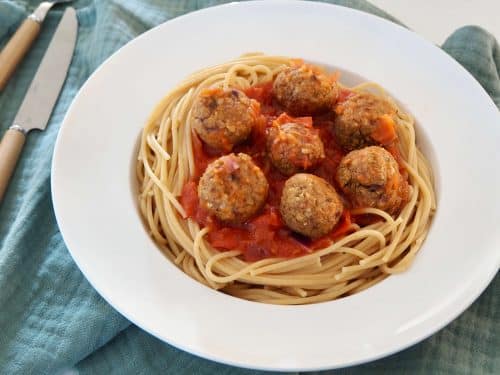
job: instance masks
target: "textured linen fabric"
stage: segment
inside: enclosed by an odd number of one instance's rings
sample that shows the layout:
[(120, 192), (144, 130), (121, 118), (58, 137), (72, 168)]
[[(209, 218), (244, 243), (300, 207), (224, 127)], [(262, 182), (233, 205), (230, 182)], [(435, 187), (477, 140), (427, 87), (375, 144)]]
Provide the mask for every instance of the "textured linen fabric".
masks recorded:
[[(187, 12), (227, 1), (95, 0), (79, 0), (72, 3), (77, 10), (79, 25), (78, 41), (69, 74), (46, 131), (31, 133), (4, 201), (0, 206), (0, 374), (53, 374), (74, 366), (81, 374), (255, 374), (259, 372), (222, 365), (193, 356), (163, 343), (131, 324), (100, 297), (85, 279), (72, 260), (63, 242), (55, 220), (50, 193), (50, 164), (56, 136), (63, 117), (73, 97), (87, 78), (108, 56), (134, 37), (162, 22)], [(364, 365), (331, 372), (340, 374), (397, 372), (424, 374), (491, 374), (500, 372), (499, 281), (497, 277), (480, 298), (463, 314), (447, 327), (423, 342), (390, 357)], [(465, 27), (453, 34), (442, 47), (469, 70), (484, 87), (496, 103), (500, 106), (500, 54), (498, 44), (490, 34), (477, 27)], [(14, 117), (62, 13), (61, 6), (50, 12), (39, 38), (4, 91), (0, 93), (0, 133), (7, 129)], [(0, 49), (20, 23), (39, 1), (0, 0)], [(385, 12), (362, 0), (330, 1), (369, 12), (397, 22)]]

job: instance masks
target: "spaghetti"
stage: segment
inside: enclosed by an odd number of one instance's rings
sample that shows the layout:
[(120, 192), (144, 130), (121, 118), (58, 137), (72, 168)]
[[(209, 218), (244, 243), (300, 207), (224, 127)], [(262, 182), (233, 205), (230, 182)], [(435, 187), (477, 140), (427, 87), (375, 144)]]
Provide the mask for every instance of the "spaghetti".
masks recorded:
[(305, 304), (327, 301), (359, 292), (381, 281), (391, 274), (406, 271), (425, 240), (436, 204), (430, 165), (416, 146), (413, 119), (396, 106), (380, 86), (372, 83), (365, 83), (349, 89), (353, 91), (372, 91), (386, 98), (396, 109), (396, 130), (399, 140), (400, 162), (407, 172), (411, 188), (408, 201), (396, 218), (383, 211), (373, 208), (351, 209), (351, 215), (372, 215), (379, 219), (363, 226), (349, 222), (344, 236), (325, 247), (294, 258), (272, 257), (253, 261), (245, 261), (240, 250), (219, 251), (211, 246), (206, 237), (210, 229), (199, 225), (195, 220), (188, 218), (178, 199), (186, 182), (196, 173), (196, 168), (190, 114), (193, 101), (202, 90), (208, 88), (238, 88), (244, 90), (273, 80), (279, 72), (295, 63), (291, 58), (253, 54), (194, 73), (168, 94), (155, 108), (143, 130), (137, 164), (137, 175), (139, 186), (139, 207), (151, 236), (167, 257), (192, 278), (210, 287), (234, 296), (258, 302), (278, 304)]

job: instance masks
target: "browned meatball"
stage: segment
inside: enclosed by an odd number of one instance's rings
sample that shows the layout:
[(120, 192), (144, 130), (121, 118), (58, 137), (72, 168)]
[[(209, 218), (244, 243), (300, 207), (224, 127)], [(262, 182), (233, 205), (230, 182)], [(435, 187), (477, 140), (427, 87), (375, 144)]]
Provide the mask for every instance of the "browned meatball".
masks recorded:
[(297, 116), (304, 115), (311, 115), (320, 114), (326, 112), (332, 108), (338, 96), (338, 88), (334, 81), (324, 75), (314, 71), (309, 67), (304, 65), (299, 67), (288, 68), (279, 73), (274, 82), (273, 87), (274, 94), (279, 103), (284, 106), (287, 112)]
[(391, 154), (383, 148), (378, 146), (371, 146), (362, 149), (353, 151), (346, 155), (341, 161), (337, 170), (336, 179), (341, 189), (348, 196), (354, 208), (360, 208), (371, 207), (381, 209), (392, 215), (397, 214), (408, 199), (408, 183), (400, 174), (397, 162)]
[(343, 205), (338, 195), (335, 190), (328, 182), (321, 178), (311, 174), (297, 174), (287, 180), (284, 186), (280, 204), (280, 211), (284, 221), (290, 229), (303, 235), (314, 239), (325, 235), (331, 231), (338, 222), (343, 210)]
[(349, 151), (373, 145), (386, 145), (390, 143), (395, 139), (396, 135), (394, 127), (395, 113), (394, 107), (386, 100), (371, 93), (364, 92), (362, 93), (357, 93), (347, 98), (347, 100), (337, 105), (335, 110), (337, 114), (334, 125), (334, 130), (337, 140), (344, 150)]
[(264, 203), (267, 197), (268, 191), (268, 183), (266, 178), (260, 168), (255, 165), (249, 155), (241, 153), (237, 155), (232, 153), (221, 157), (209, 164), (199, 182), (198, 190), (198, 194), (202, 206), (207, 209), (209, 213), (213, 215), (223, 222), (234, 223), (242, 223), (257, 213)]
[(257, 118), (259, 105), (258, 102), (248, 98), (243, 92), (235, 89), (226, 90), (218, 89), (208, 89), (201, 92), (199, 96), (194, 101), (191, 114), (192, 126), (201, 139), (209, 146), (220, 151), (227, 152), (231, 151), (233, 146), (243, 141), (249, 136)]
[(292, 123), (287, 123), (277, 126), (273, 126), (266, 131), (267, 151), (273, 165), (285, 175), (291, 175), (308, 169), (316, 166), (325, 158), (324, 147), (317, 130), (312, 128), (307, 127), (302, 124)]

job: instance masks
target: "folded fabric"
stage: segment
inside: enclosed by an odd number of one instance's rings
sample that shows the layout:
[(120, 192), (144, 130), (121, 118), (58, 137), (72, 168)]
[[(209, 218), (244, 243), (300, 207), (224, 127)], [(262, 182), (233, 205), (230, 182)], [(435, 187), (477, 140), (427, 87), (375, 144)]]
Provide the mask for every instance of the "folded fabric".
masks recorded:
[[(168, 373), (175, 374), (255, 374), (261, 372), (234, 368), (204, 360), (167, 345), (132, 325), (101, 298), (85, 279), (72, 260), (63, 242), (54, 217), (49, 184), (51, 154), (62, 119), (73, 97), (89, 75), (112, 53), (128, 41), (157, 24), (187, 12), (228, 1), (194, 0), (173, 1), (151, 0), (77, 0), (72, 4), (77, 9), (79, 32), (74, 58), (65, 85), (46, 131), (31, 134), (4, 201), (0, 206), (0, 374), (54, 374), (62, 369), (75, 366), (83, 374), (99, 374), (103, 373), (132, 374)], [(414, 373), (492, 374), (500, 369), (499, 294), (500, 286), (498, 277), (469, 309), (450, 325), (422, 343), (385, 359), (343, 370), (337, 373), (384, 373), (395, 371)], [(446, 41), (443, 48), (474, 75), (498, 105), (500, 105), (500, 49), (492, 35), (477, 27), (466, 27), (459, 30)], [(0, 130), (2, 134), (11, 123), (62, 14), (60, 7), (50, 12), (40, 37), (5, 90), (0, 95)], [(0, 2), (0, 48), (22, 20), (39, 1), (8, 0)], [(395, 21), (391, 16), (363, 0), (338, 0), (329, 2), (359, 9)]]

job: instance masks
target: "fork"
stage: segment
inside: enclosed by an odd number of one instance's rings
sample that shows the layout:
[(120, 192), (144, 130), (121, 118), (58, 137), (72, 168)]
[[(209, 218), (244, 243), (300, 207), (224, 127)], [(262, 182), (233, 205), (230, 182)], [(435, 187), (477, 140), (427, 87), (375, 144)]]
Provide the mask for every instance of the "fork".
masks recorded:
[(0, 91), (2, 91), (18, 65), (40, 32), (41, 26), (48, 12), (54, 5), (62, 3), (68, 3), (74, 0), (51, 0), (40, 3), (33, 13), (28, 16), (8, 42), (0, 54)]

